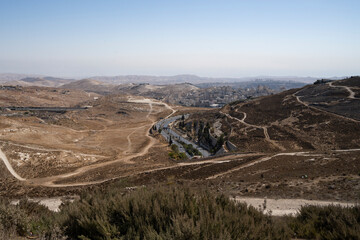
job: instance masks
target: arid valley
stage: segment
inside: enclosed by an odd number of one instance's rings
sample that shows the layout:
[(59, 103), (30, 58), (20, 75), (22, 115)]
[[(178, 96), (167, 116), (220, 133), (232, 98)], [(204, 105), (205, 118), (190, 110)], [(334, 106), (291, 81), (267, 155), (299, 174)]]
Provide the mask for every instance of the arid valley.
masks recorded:
[(0, 240), (306, 240), (360, 240), (360, 0), (248, 1), (227, 0), (169, 1), (65, 0), (57, 1), (35, 0), (0, 1)]
[[(101, 95), (80, 90), (67, 90), (54, 88), (34, 87), (1, 88), (1, 155), (2, 159), (1, 194), (8, 196), (50, 197), (75, 194), (82, 189), (108, 183), (117, 180), (122, 180), (125, 188), (166, 182), (181, 181), (200, 186), (204, 184), (215, 190), (228, 193), (235, 197), (302, 198), (310, 200), (326, 200), (356, 203), (360, 198), (360, 169), (359, 160), (360, 142), (359, 138), (360, 126), (358, 113), (360, 109), (359, 92), (359, 79), (354, 79), (310, 85), (300, 89), (289, 90), (278, 94), (229, 104), (220, 109), (185, 107), (170, 104), (149, 98), (120, 94)], [(186, 114), (190, 115), (184, 122), (186, 128), (180, 129), (178, 125), (181, 120), (174, 121), (172, 128), (196, 145), (201, 145), (209, 151), (217, 147), (216, 151), (206, 158), (173, 159), (169, 157), (170, 147), (168, 141), (157, 130), (149, 131), (159, 120)], [(207, 138), (197, 136), (201, 131), (211, 136), (215, 142), (207, 143)], [(193, 126), (199, 122), (210, 127), (201, 129)], [(221, 146), (216, 146), (220, 135), (225, 136)], [(311, 97), (315, 91), (318, 97)]]
[(93, 86), (91, 80), (85, 90), (35, 86), (3, 85), (0, 90), (1, 114), (0, 136), (1, 148), (0, 153), (1, 163), (0, 194), (15, 203), (25, 197), (31, 202), (37, 201), (54, 211), (58, 211), (61, 203), (78, 199), (82, 194), (115, 186), (123, 195), (141, 188), (153, 189), (162, 186), (185, 186), (201, 191), (204, 187), (215, 194), (225, 194), (237, 202), (245, 202), (262, 212), (275, 216), (298, 213), (302, 206), (311, 205), (324, 206), (339, 205), (345, 207), (355, 206), (360, 201), (360, 119), (359, 76), (341, 80), (320, 80), (300, 88), (291, 89), (278, 93), (231, 102), (220, 108), (204, 108), (176, 105), (149, 97), (149, 91), (145, 96), (113, 92), (101, 94), (90, 91)]

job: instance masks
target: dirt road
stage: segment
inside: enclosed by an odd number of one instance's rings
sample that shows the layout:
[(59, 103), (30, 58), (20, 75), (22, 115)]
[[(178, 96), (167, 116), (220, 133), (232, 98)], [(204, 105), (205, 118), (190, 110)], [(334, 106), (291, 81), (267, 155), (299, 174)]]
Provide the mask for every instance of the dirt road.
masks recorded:
[(308, 152), (293, 152), (289, 153), (280, 153), (270, 156), (265, 157), (258, 160), (256, 160), (247, 164), (237, 167), (221, 173), (209, 177), (206, 179), (214, 179), (228, 174), (254, 165), (263, 162), (270, 160), (275, 157), (280, 156), (318, 156), (318, 154), (311, 154)]
[(306, 199), (276, 199), (258, 198), (237, 197), (231, 198), (237, 202), (244, 202), (266, 213), (273, 215), (273, 216), (294, 215), (300, 210), (301, 206), (310, 205), (324, 206), (333, 205), (339, 205), (343, 207), (347, 207), (354, 206), (356, 203), (350, 203), (330, 201), (304, 200)]
[(275, 141), (271, 139), (268, 133), (268, 131), (267, 126), (261, 126), (250, 124), (246, 122), (245, 121), (245, 120), (247, 116), (246, 112), (238, 112), (241, 113), (245, 116), (241, 119), (234, 117), (227, 113), (220, 111), (220, 113), (224, 114), (224, 115), (245, 125), (249, 127), (257, 128), (259, 129), (263, 129), (265, 140), (273, 145), (279, 149), (279, 150), (283, 151), (287, 150), (286, 149)]
[(4, 163), (11, 174), (17, 179), (21, 181), (25, 181), (26, 179), (23, 178), (16, 173), (9, 162), (6, 156), (2, 151), (0, 148), (0, 157)]
[(360, 122), (360, 121), (347, 117), (331, 112), (323, 110), (324, 109), (317, 108), (313, 106), (310, 106), (309, 103), (305, 102), (300, 99), (301, 96), (297, 96), (297, 95), (301, 90), (297, 91), (296, 93), (292, 94), (293, 98), (294, 96), (298, 102), (303, 105), (314, 110), (322, 112), (329, 114), (345, 119), (358, 123)]
[[(323, 201), (300, 199), (278, 199), (258, 198), (240, 197), (238, 196), (230, 199), (238, 202), (245, 203), (254, 207), (267, 214), (274, 216), (295, 215), (300, 210), (301, 206), (310, 205), (324, 206), (333, 205), (339, 205), (345, 207), (350, 207), (356, 204), (352, 203), (333, 201)], [(57, 212), (60, 210), (59, 208), (62, 203), (63, 197), (55, 197), (51, 198), (29, 198), (28, 200), (32, 202), (36, 202), (47, 207), (52, 211)], [(14, 200), (10, 203), (15, 205), (19, 203), (19, 200)]]
[(355, 92), (352, 91), (350, 87), (346, 86), (336, 86), (332, 85), (333, 83), (334, 82), (330, 82), (327, 84), (331, 87), (336, 88), (342, 88), (346, 89), (349, 93), (349, 94), (348, 98), (353, 99), (360, 99), (355, 97)]
[[(127, 102), (142, 103), (149, 104), (149, 111), (146, 117), (150, 122), (145, 125), (138, 128), (149, 127), (145, 135), (149, 140), (148, 144), (142, 149), (142, 151), (125, 157), (102, 163), (95, 164), (79, 168), (72, 172), (64, 174), (49, 177), (30, 179), (25, 179), (18, 175), (12, 167), (5, 154), (0, 150), (0, 158), (2, 159), (10, 173), (16, 178), (21, 181), (25, 181), (33, 185), (38, 185), (52, 187), (58, 187), (79, 186), (95, 184), (107, 181), (112, 179), (103, 180), (99, 181), (88, 182), (69, 184), (55, 184), (54, 182), (58, 180), (70, 177), (84, 173), (90, 170), (106, 166), (120, 161), (131, 162), (131, 159), (147, 154), (150, 148), (155, 144), (157, 140), (149, 136), (149, 131), (155, 121), (151, 119), (151, 115), (153, 110), (153, 104), (166, 106), (165, 107), (173, 112), (166, 117), (169, 117), (176, 112), (172, 107), (165, 103), (159, 102), (149, 99), (144, 98), (142, 99), (137, 99), (129, 98)], [(130, 153), (131, 149), (131, 135), (133, 132), (129, 134), (128, 139), (130, 148), (128, 148), (127, 152)]]

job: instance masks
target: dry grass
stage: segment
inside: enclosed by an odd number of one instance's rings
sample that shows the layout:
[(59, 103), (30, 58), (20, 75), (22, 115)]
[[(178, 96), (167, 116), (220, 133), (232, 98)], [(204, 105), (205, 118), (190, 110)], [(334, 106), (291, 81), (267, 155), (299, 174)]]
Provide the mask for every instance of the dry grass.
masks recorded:
[(207, 191), (201, 191), (181, 186), (158, 186), (151, 189), (143, 188), (124, 192), (120, 185), (113, 184), (106, 189), (84, 193), (79, 200), (62, 206), (60, 213), (54, 213), (36, 203), (21, 201), (18, 206), (9, 205), (8, 201), (2, 199), (0, 203), (0, 239), (16, 239), (20, 236), (27, 236), (30, 232), (42, 239), (168, 239), (287, 239), (294, 238), (317, 239), (360, 239), (360, 206), (345, 208), (338, 206), (319, 207), (311, 206), (303, 207), (298, 215), (294, 217), (272, 217), (244, 204), (237, 204), (224, 195), (214, 195)]

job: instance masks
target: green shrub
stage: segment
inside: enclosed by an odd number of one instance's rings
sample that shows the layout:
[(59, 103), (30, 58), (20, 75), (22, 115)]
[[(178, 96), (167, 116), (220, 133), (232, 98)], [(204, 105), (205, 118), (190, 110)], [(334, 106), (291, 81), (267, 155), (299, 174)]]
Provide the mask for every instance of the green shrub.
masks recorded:
[[(201, 191), (178, 186), (156, 187), (150, 189), (142, 188), (126, 194), (120, 191), (123, 187), (113, 183), (107, 189), (84, 193), (79, 200), (72, 203), (64, 203), (59, 213), (52, 212), (37, 203), (21, 200), (18, 205), (11, 205), (8, 200), (0, 199), (0, 239), (18, 239), (18, 236), (25, 236), (31, 231), (40, 239), (166, 239), (284, 239), (296, 238), (307, 239), (360, 239), (360, 206), (344, 208), (339, 206), (329, 206), (325, 207), (311, 206), (302, 207), (298, 215), (294, 217), (272, 217), (244, 204), (237, 204), (224, 195), (217, 196), (205, 191)], [(167, 180), (173, 182), (172, 178)]]
[(180, 143), (184, 148), (187, 153), (191, 156), (195, 156), (194, 155), (198, 156), (202, 156), (201, 152), (198, 151), (198, 149), (194, 148), (195, 147), (191, 144), (187, 144), (183, 142), (180, 142)]
[(15, 236), (27, 236), (31, 232), (40, 239), (63, 239), (64, 237), (59, 227), (56, 223), (56, 214), (52, 212), (46, 207), (35, 202), (31, 202), (26, 200), (20, 200), (19, 205), (12, 205), (8, 200), (0, 199), (0, 239), (19, 239)]
[(196, 192), (186, 188), (182, 189), (175, 187), (150, 190), (142, 189), (125, 196), (115, 191), (110, 191), (105, 194), (87, 194), (78, 201), (63, 207), (62, 212), (64, 219), (62, 224), (68, 236), (73, 238), (92, 239), (285, 239), (289, 237), (282, 231), (275, 230), (271, 217), (264, 215), (255, 209), (244, 204), (236, 204), (223, 195), (216, 197), (207, 192)]
[(183, 160), (187, 159), (187, 157), (185, 153), (179, 151), (179, 149), (177, 145), (173, 144), (172, 144), (170, 148), (171, 148), (171, 152), (169, 152), (169, 157), (176, 160)]
[(1, 199), (0, 202), (0, 229), (2, 229), (3, 233), (3, 235), (8, 236), (15, 233), (21, 236), (23, 236), (27, 233), (28, 218), (25, 212), (15, 206), (11, 205), (8, 201)]
[(323, 207), (315, 206), (306, 206), (302, 207), (297, 217), (293, 219), (289, 225), (297, 235), (297, 237), (311, 239), (360, 239), (360, 206), (350, 207), (344, 207), (332, 205)]
[(20, 200), (20, 201), (17, 207), (19, 209), (23, 212), (28, 216), (29, 220), (27, 227), (29, 233), (31, 231), (34, 235), (46, 237), (51, 240), (51, 236), (56, 235), (57, 237), (59, 233), (54, 230), (59, 228), (55, 221), (56, 214), (48, 209), (48, 208), (36, 202), (32, 202), (27, 200)]

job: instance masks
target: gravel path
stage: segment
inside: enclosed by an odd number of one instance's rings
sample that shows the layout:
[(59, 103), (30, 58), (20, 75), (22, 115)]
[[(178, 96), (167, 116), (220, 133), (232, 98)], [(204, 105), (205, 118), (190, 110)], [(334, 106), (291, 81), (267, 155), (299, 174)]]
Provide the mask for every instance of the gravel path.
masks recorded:
[[(339, 205), (343, 207), (350, 207), (355, 205), (355, 203), (350, 203), (331, 201), (305, 200), (307, 199), (276, 199), (256, 198), (236, 197), (232, 199), (238, 202), (244, 202), (258, 209), (259, 209), (265, 213), (269, 213), (274, 216), (295, 215), (300, 210), (301, 206), (310, 205), (324, 206), (333, 205)], [(264, 206), (266, 206), (265, 208), (264, 210)]]

